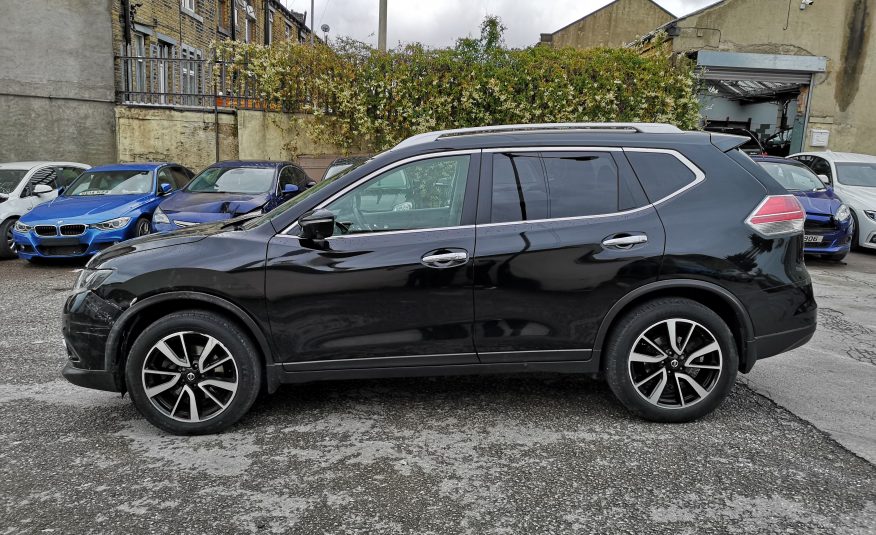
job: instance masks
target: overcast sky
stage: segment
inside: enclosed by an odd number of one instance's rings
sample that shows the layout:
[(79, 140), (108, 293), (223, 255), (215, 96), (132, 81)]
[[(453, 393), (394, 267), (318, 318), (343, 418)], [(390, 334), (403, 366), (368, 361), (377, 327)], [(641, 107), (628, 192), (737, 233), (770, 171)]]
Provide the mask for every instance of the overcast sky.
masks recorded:
[[(551, 33), (607, 4), (612, 0), (388, 0), (388, 45), (394, 46), (401, 42), (418, 41), (433, 47), (451, 46), (458, 37), (478, 35), (480, 22), (486, 14), (499, 15), (507, 27), (505, 35), (507, 46), (524, 47), (537, 43), (540, 33)], [(378, 0), (315, 0), (316, 26), (318, 32), (323, 23), (332, 27), (328, 37), (349, 36), (376, 46)], [(718, 0), (655, 0), (677, 17), (691, 12)], [(311, 0), (283, 0), (287, 6), (299, 12), (310, 12)], [(311, 18), (308, 14), (308, 26)]]

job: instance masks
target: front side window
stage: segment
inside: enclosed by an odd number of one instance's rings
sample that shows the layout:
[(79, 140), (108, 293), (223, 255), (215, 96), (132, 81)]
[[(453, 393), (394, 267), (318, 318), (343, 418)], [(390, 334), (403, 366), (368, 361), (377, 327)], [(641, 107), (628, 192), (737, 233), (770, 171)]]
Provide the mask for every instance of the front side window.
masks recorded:
[(461, 225), (463, 203), (468, 174), (470, 155), (441, 157), (409, 163), (385, 172), (346, 193), (326, 206), (336, 217), (336, 235), (451, 227)]
[(55, 167), (56, 175), (56, 182), (59, 187), (67, 187), (77, 178), (83, 173), (83, 169), (75, 167)]
[(212, 167), (206, 169), (193, 179), (186, 188), (186, 191), (196, 193), (230, 193), (253, 194), (266, 193), (271, 191), (275, 172), (274, 168), (232, 168)]
[(54, 189), (58, 187), (56, 182), (57, 172), (55, 168), (48, 167), (36, 171), (30, 179), (28, 184), (24, 193), (25, 196), (33, 194), (33, 190), (36, 185), (46, 185)]
[(824, 185), (818, 177), (808, 168), (804, 166), (784, 163), (768, 162), (760, 162), (760, 165), (777, 181), (785, 188), (790, 191), (807, 191), (824, 190)]
[(15, 189), (28, 170), (0, 169), (0, 194), (8, 195)]
[(170, 175), (174, 185), (174, 189), (182, 189), (187, 185), (191, 178), (188, 172), (181, 168), (175, 167), (170, 169)]
[(822, 158), (814, 157), (810, 166), (813, 172), (818, 175), (824, 175), (828, 177), (828, 178), (832, 178), (832, 173), (830, 165), (828, 161)]
[(876, 163), (837, 163), (837, 180), (840, 184), (849, 186), (870, 187), (876, 188)]
[(152, 193), (153, 187), (152, 172), (147, 170), (126, 170), (122, 171), (88, 171), (82, 174), (68, 189), (63, 195), (67, 196), (88, 196), (144, 194)]

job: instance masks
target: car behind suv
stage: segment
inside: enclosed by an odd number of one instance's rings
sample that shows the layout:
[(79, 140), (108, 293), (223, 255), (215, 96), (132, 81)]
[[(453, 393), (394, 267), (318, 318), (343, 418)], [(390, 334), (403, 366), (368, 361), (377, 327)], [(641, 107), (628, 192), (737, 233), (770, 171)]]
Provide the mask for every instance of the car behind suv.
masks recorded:
[(655, 421), (682, 422), (711, 413), (728, 394), (738, 371), (748, 372), (757, 361), (808, 342), (816, 329), (816, 305), (803, 258), (803, 211), (798, 201), (737, 148), (747, 139), (729, 135), (682, 131), (666, 124), (615, 124), (505, 125), (418, 135), (344, 173), (308, 189), (271, 212), (135, 239), (100, 253), (81, 274), (64, 308), (64, 334), (70, 359), (62, 373), (76, 385), (129, 393), (138, 409), (152, 423), (175, 434), (216, 433), (242, 418), (261, 391), (274, 392), (280, 384), (336, 379), (534, 371), (603, 375), (621, 403), (634, 413)]

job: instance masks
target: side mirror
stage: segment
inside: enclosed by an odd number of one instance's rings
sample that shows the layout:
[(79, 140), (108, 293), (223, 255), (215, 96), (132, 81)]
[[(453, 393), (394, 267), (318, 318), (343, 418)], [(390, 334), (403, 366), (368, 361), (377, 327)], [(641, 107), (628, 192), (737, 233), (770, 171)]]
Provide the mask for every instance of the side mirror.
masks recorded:
[(173, 188), (172, 187), (169, 183), (163, 183), (159, 185), (160, 194), (165, 195), (171, 192)]
[(829, 177), (828, 176), (823, 174), (819, 174), (818, 177), (825, 185), (830, 185), (831, 182)]
[(335, 215), (327, 210), (321, 209), (307, 213), (299, 219), (298, 223), (301, 228), (300, 238), (310, 240), (323, 240), (333, 235), (335, 224)]
[(284, 196), (291, 196), (299, 192), (301, 190), (298, 186), (290, 184), (286, 184), (283, 188), (282, 192)]
[(49, 193), (53, 190), (50, 186), (43, 184), (38, 184), (33, 187), (33, 194), (38, 196), (44, 194)]

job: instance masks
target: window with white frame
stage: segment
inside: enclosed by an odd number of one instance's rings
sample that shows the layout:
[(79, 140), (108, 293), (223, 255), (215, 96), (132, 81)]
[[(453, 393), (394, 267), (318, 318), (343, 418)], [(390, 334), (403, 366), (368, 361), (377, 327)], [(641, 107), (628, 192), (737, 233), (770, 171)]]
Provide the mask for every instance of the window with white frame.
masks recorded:
[[(136, 92), (146, 92), (146, 64), (145, 60), (146, 52), (146, 48), (145, 43), (146, 37), (143, 33), (134, 32), (132, 35), (132, 47), (131, 54), (135, 59), (133, 61), (133, 90)], [(135, 95), (132, 100), (141, 100), (145, 95)]]
[(196, 10), (196, 0), (181, 0), (181, 2), (182, 8), (190, 12), (194, 13)]
[(292, 32), (292, 28), (288, 21), (285, 25), (285, 37), (287, 40), (291, 39)]
[(271, 45), (272, 41), (272, 31), (274, 23), (274, 11), (270, 9), (267, 17), (266, 34), (266, 43)]

